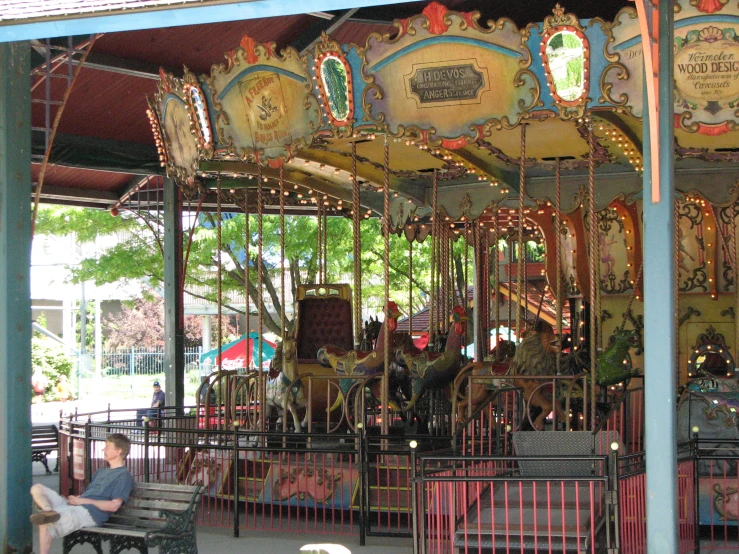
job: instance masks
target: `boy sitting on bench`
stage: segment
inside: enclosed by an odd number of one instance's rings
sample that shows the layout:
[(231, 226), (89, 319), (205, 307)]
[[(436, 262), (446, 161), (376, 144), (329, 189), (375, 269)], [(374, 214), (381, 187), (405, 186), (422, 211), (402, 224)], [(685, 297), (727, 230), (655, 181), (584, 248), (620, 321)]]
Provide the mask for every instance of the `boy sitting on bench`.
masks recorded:
[(41, 484), (34, 484), (31, 489), (31, 494), (36, 505), (41, 510), (31, 516), (31, 522), (39, 526), (39, 554), (49, 554), (53, 539), (62, 537), (83, 528), (100, 526), (127, 501), (134, 485), (133, 479), (124, 462), (130, 451), (130, 442), (127, 436), (119, 433), (107, 435), (103, 455), (109, 467), (103, 467), (96, 472), (84, 493), (79, 496), (70, 496), (66, 499), (51, 489)]

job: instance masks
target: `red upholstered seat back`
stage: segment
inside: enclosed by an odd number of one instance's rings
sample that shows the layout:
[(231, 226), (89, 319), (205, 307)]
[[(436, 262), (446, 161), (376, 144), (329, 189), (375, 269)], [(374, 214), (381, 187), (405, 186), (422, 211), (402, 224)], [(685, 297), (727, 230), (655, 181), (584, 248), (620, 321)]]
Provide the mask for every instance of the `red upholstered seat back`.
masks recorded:
[(353, 339), (353, 329), (351, 305), (349, 301), (337, 298), (305, 298), (299, 301), (299, 326), (297, 339), (298, 359), (305, 362), (315, 362), (318, 349), (328, 344), (334, 344), (345, 350), (350, 350), (354, 348)]

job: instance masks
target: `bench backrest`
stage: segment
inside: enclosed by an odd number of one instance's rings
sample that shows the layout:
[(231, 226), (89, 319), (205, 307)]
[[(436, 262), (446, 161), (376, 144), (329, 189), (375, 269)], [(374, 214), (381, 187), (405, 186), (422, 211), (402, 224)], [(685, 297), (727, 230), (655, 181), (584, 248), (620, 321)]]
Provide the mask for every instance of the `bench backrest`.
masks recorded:
[(45, 426), (36, 426), (32, 427), (32, 450), (38, 451), (55, 450), (58, 448), (58, 430), (56, 426), (52, 425)]
[(196, 511), (203, 490), (203, 486), (197, 486), (137, 482), (127, 502), (108, 520), (107, 525), (128, 526), (151, 529), (160, 529), (166, 524), (166, 518), (159, 514), (162, 509), (181, 513), (190, 510), (190, 521), (194, 521)]

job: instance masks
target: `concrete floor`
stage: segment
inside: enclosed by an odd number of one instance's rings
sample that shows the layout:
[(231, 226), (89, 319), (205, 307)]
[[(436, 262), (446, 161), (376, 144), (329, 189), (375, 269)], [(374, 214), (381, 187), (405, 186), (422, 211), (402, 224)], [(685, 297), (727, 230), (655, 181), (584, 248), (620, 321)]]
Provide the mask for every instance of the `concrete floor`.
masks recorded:
[[(359, 546), (359, 537), (351, 536), (293, 534), (242, 530), (240, 538), (234, 538), (231, 529), (198, 526), (197, 530), (199, 554), (298, 554), (304, 545), (320, 543), (333, 543), (340, 544), (348, 548), (351, 554), (412, 554), (412, 539), (392, 539), (381, 537), (368, 537), (366, 546)], [(58, 474), (46, 475), (42, 464), (33, 462), (33, 482), (43, 484), (58, 491), (59, 480)], [(95, 550), (89, 545), (74, 547), (72, 554), (94, 554)], [(52, 547), (51, 554), (62, 554), (62, 540), (56, 540)], [(37, 542), (38, 538), (34, 529), (34, 552), (38, 551)], [(56, 463), (55, 459), (49, 458), (49, 466), (53, 469)], [(103, 548), (107, 553), (107, 545)], [(150, 552), (158, 552), (157, 548)]]

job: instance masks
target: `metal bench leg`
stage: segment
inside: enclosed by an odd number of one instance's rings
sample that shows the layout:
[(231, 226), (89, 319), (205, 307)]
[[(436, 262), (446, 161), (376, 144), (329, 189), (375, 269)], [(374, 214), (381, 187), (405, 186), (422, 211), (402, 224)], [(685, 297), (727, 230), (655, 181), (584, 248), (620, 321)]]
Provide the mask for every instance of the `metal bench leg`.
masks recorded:
[(110, 554), (118, 554), (129, 549), (137, 549), (142, 554), (148, 554), (148, 547), (143, 537), (134, 537), (115, 535), (110, 535)]
[(97, 553), (98, 554), (103, 554), (102, 543), (102, 538), (99, 534), (87, 533), (83, 531), (76, 531), (64, 537), (63, 542), (63, 554), (69, 554), (73, 547), (79, 544), (83, 544), (87, 543), (91, 544)]
[(52, 473), (48, 466), (47, 456), (45, 455), (44, 454), (40, 461), (44, 465), (46, 472), (47, 475), (53, 474)]
[(197, 541), (194, 533), (191, 534), (181, 536), (174, 539), (161, 538), (159, 542), (159, 550), (160, 554), (198, 554)]

